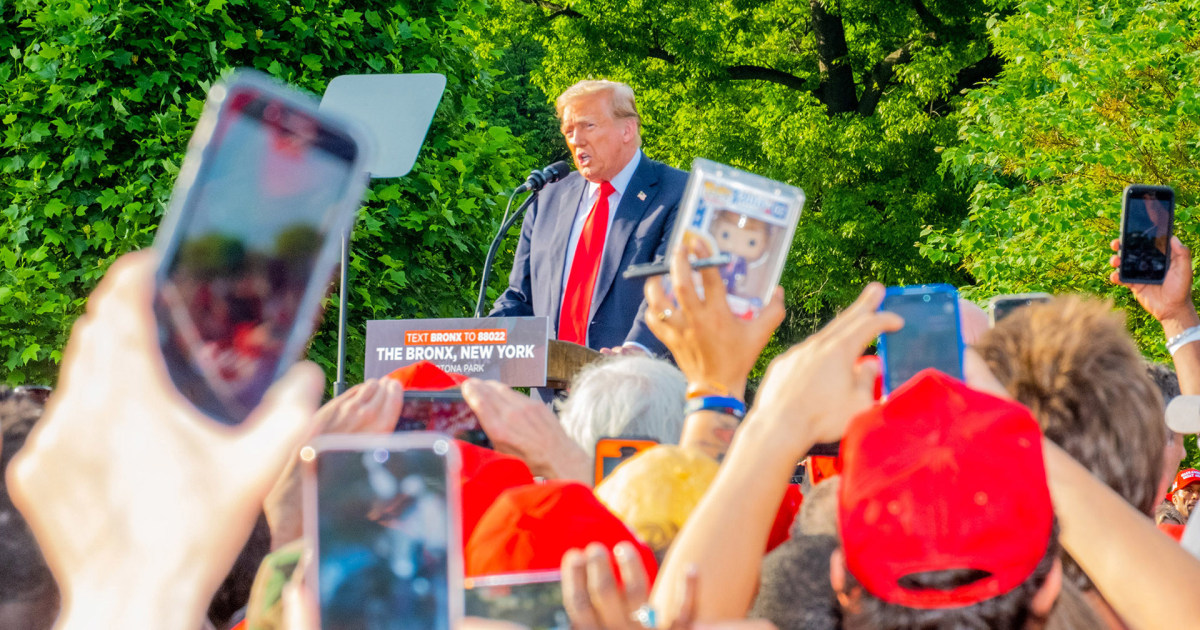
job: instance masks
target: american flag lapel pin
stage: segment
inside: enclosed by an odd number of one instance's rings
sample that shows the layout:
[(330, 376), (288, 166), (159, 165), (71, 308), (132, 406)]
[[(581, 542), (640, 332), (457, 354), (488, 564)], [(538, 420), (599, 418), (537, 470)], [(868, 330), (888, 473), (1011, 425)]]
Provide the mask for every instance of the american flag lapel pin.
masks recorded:
[(637, 195), (637, 198), (641, 201), (645, 201), (646, 199), (646, 195), (644, 191), (639, 191)]

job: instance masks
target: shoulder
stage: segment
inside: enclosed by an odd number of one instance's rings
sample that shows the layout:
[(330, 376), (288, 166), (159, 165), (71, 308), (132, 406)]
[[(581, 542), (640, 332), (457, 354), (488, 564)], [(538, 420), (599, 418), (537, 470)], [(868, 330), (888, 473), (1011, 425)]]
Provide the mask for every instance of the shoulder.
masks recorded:
[(661, 185), (669, 189), (677, 189), (681, 192), (685, 186), (689, 175), (689, 173), (649, 158), (643, 154), (643, 158), (645, 167), (651, 170)]

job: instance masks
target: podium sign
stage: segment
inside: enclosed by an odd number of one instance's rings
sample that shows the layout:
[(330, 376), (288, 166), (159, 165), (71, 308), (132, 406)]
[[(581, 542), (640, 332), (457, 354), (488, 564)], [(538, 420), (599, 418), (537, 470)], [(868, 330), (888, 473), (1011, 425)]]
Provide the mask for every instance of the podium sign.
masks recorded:
[(416, 319), (412, 320), (369, 320), (367, 324), (364, 378), (377, 378), (385, 376), (396, 369), (425, 360), (430, 361), (446, 372), (499, 381), (514, 387), (539, 387), (546, 384), (549, 329), (548, 317), (507, 317), (495, 318)]

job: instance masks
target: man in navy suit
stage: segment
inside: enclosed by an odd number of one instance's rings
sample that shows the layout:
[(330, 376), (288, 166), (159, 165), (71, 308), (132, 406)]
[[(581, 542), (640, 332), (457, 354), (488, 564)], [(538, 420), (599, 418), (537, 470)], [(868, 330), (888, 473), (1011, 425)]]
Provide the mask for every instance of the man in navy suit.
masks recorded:
[(626, 280), (620, 274), (628, 266), (664, 257), (675, 223), (678, 206), (688, 174), (647, 158), (640, 150), (640, 122), (632, 89), (621, 82), (587, 80), (576, 84), (559, 96), (556, 103), (562, 131), (577, 169), (561, 181), (546, 186), (536, 208), (525, 217), (507, 290), (496, 300), (491, 316), (548, 315), (553, 337), (608, 352), (623, 353), (642, 351), (661, 356), (668, 351), (646, 326), (642, 279)]

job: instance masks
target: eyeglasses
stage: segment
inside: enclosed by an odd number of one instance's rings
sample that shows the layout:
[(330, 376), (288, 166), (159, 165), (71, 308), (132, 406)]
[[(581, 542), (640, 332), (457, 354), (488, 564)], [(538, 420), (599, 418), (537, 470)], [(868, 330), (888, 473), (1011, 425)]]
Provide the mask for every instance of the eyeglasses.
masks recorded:
[(44, 406), (53, 390), (51, 387), (40, 385), (24, 385), (16, 387), (12, 390), (14, 395), (25, 396), (37, 403)]

